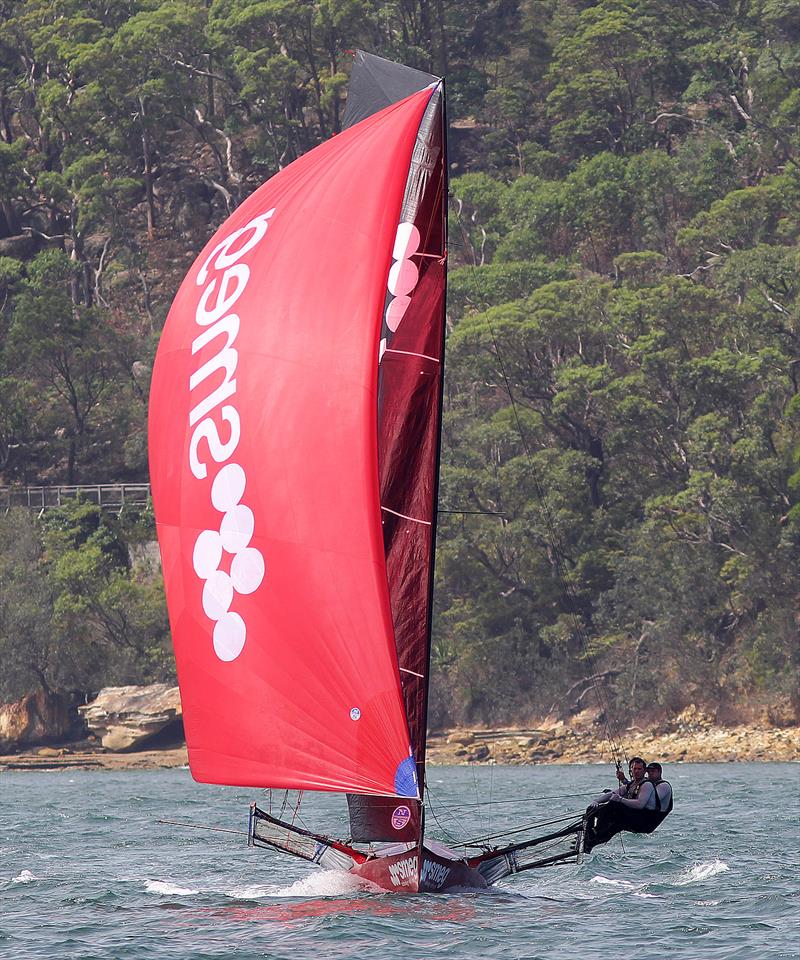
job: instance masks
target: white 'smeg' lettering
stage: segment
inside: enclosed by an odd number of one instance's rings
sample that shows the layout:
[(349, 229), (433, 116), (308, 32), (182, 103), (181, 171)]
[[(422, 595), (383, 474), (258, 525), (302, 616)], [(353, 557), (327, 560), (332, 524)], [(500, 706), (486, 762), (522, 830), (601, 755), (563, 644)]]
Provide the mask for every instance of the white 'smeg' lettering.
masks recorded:
[[(213, 647), (219, 660), (230, 662), (239, 656), (246, 642), (246, 625), (242, 617), (231, 609), (235, 595), (248, 595), (258, 588), (265, 574), (265, 561), (259, 550), (250, 546), (255, 521), (252, 511), (243, 501), (247, 480), (244, 468), (231, 460), (241, 438), (241, 421), (236, 405), (236, 374), (239, 357), (235, 344), (240, 328), (240, 316), (230, 311), (244, 292), (250, 279), (250, 267), (239, 261), (264, 238), (274, 208), (255, 218), (220, 242), (205, 260), (196, 278), (197, 286), (206, 284), (196, 307), (195, 321), (202, 330), (192, 343), (192, 356), (214, 343), (216, 352), (192, 372), (188, 385), (192, 400), (189, 421), (192, 432), (189, 445), (189, 464), (192, 475), (198, 480), (207, 479), (210, 463), (223, 464), (214, 478), (211, 488), (211, 503), (222, 515), (218, 530), (204, 530), (198, 535), (193, 552), (193, 569), (203, 582), (202, 604), (205, 615), (214, 622)], [(223, 553), (231, 554), (230, 573), (220, 569)]]

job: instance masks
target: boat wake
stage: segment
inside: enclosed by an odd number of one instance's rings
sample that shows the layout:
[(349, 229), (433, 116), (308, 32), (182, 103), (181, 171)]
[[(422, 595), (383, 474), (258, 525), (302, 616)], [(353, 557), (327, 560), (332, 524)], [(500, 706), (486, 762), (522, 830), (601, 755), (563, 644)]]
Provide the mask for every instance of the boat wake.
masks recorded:
[(326, 870), (318, 870), (286, 886), (266, 885), (253, 885), (237, 889), (230, 894), (240, 899), (281, 898), (304, 898), (337, 897), (365, 891), (364, 882), (358, 878), (342, 871)]
[[(301, 899), (333, 898), (365, 892), (365, 882), (346, 873), (335, 871), (320, 871), (286, 885), (266, 884), (252, 884), (230, 887), (210, 886), (206, 887), (202, 883), (190, 886), (160, 879), (144, 879), (144, 889), (146, 893), (166, 897), (172, 896), (187, 897), (213, 895), (241, 901), (253, 901), (288, 898)], [(15, 882), (27, 882), (35, 877), (16, 878)]]

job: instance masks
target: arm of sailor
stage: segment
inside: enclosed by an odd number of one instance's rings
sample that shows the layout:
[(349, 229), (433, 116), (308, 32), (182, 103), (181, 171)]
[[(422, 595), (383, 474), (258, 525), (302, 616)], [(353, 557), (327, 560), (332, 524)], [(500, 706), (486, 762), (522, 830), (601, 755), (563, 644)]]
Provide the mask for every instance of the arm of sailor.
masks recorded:
[(613, 791), (607, 789), (593, 799), (592, 803), (595, 805), (606, 803), (610, 800), (619, 799), (625, 791), (626, 787), (624, 785)]
[(668, 805), (672, 796), (672, 790), (670, 784), (663, 782), (657, 785), (656, 789), (661, 803), (662, 809), (665, 809)]
[(644, 809), (647, 805), (648, 801), (651, 797), (654, 788), (652, 784), (645, 782), (640, 789), (637, 797), (632, 799), (619, 798), (618, 802), (633, 809)]

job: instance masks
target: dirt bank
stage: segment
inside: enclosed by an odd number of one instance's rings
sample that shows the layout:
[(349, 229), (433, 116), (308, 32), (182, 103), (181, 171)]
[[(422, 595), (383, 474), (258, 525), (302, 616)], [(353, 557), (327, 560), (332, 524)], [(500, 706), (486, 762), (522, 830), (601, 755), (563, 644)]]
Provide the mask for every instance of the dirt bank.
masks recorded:
[[(652, 730), (628, 729), (619, 738), (627, 756), (637, 755), (665, 762), (800, 761), (800, 726), (781, 728), (756, 725), (721, 727), (711, 724), (700, 715), (688, 714)], [(572, 725), (556, 724), (546, 728), (463, 729), (434, 733), (429, 738), (428, 760), (433, 764), (513, 764), (610, 762), (611, 754), (602, 728), (582, 726), (579, 722)], [(173, 746), (167, 749), (121, 753), (108, 752), (93, 744), (83, 741), (76, 744), (51, 747), (0, 757), (0, 771), (71, 769), (157, 769), (185, 766), (188, 760), (185, 746)]]

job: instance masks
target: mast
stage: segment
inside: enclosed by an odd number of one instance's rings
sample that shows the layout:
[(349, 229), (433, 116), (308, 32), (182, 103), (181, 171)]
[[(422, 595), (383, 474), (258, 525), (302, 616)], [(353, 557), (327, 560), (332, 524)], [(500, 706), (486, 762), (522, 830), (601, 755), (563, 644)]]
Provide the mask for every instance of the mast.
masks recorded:
[[(420, 797), (424, 784), (432, 609), (433, 567), (440, 443), (446, 271), (446, 148), (443, 85), (438, 79), (360, 52), (357, 57), (347, 115), (363, 116), (359, 90), (389, 98), (423, 82), (432, 92), (416, 137), (402, 203), (387, 284), (379, 346), (378, 429), (378, 459), (385, 559), (397, 656)], [(349, 795), (351, 837), (362, 841), (419, 840), (422, 834), (422, 803), (400, 810), (394, 803)], [(406, 826), (398, 831), (398, 820), (408, 817)]]

